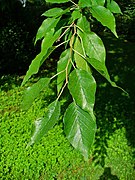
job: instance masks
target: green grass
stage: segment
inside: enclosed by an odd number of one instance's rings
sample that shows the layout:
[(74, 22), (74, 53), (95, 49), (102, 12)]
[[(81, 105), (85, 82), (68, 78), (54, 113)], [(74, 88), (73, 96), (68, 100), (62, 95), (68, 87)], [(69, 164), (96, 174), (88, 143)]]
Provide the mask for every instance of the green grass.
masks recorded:
[[(131, 80), (134, 76), (134, 69), (133, 54), (135, 47), (134, 43), (131, 49), (122, 40), (118, 40), (117, 49), (114, 45), (113, 38), (112, 41), (108, 47), (109, 51), (108, 54), (108, 60), (111, 59), (111, 61), (107, 63), (111, 74), (111, 78), (116, 80), (118, 84), (125, 88), (125, 89), (130, 95), (128, 96), (118, 89), (112, 88), (105, 80), (95, 73), (96, 79), (98, 83), (95, 108), (95, 112), (97, 119), (97, 126), (98, 126), (95, 143), (91, 152), (89, 162), (85, 162), (79, 152), (74, 150), (66, 139), (63, 130), (63, 124), (60, 122), (38, 143), (28, 148), (26, 148), (32, 133), (34, 120), (42, 116), (48, 103), (55, 97), (54, 85), (47, 89), (43, 95), (42, 93), (41, 99), (36, 99), (31, 108), (26, 112), (22, 111), (20, 108), (23, 96), (24, 87), (20, 87), (21, 77), (15, 76), (5, 76), (1, 77), (0, 82), (1, 87), (0, 88), (0, 179), (5, 180), (5, 179), (10, 180), (51, 180), (55, 179), (76, 180), (135, 180), (134, 164), (135, 160), (135, 134), (134, 129), (135, 125), (134, 118), (134, 104), (135, 100), (134, 91), (134, 81)], [(105, 39), (105, 43), (110, 42), (110, 39)], [(129, 82), (127, 80), (129, 76)]]

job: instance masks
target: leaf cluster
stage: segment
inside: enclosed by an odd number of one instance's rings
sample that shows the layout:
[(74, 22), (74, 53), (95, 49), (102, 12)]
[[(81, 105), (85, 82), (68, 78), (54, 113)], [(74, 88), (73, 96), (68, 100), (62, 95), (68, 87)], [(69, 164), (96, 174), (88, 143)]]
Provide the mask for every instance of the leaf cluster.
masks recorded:
[[(108, 71), (105, 64), (106, 52), (104, 45), (100, 37), (95, 32), (91, 31), (90, 22), (91, 17), (95, 18), (98, 21), (104, 26), (106, 26), (117, 38), (115, 19), (113, 13), (122, 13), (117, 3), (112, 0), (92, 0), (88, 1), (80, 0), (76, 2), (69, 0), (46, 0), (47, 3), (55, 3), (59, 4), (64, 3), (68, 3), (67, 8), (57, 7), (57, 6), (50, 9), (43, 14), (46, 18), (39, 28), (36, 36), (35, 43), (39, 40), (41, 40), (41, 51), (35, 58), (30, 65), (22, 84), (23, 85), (27, 82), (32, 75), (37, 73), (40, 67), (49, 56), (51, 53), (55, 53), (55, 49), (64, 45), (64, 50), (61, 54), (57, 66), (57, 73), (53, 77), (41, 79), (26, 90), (22, 106), (26, 109), (31, 106), (33, 101), (43, 89), (45, 87), (57, 76), (57, 98), (47, 107), (47, 111), (44, 115), (44, 117), (35, 122), (35, 131), (28, 145), (31, 145), (38, 140), (52, 128), (59, 119), (60, 113), (60, 103), (59, 101), (66, 87), (67, 87), (72, 97), (72, 102), (66, 110), (63, 118), (64, 130), (66, 136), (74, 148), (80, 151), (86, 160), (88, 160), (90, 149), (94, 141), (96, 129), (96, 119), (93, 110), (95, 102), (96, 82), (93, 76), (91, 68), (96, 70), (109, 81), (112, 86), (117, 87), (115, 83), (111, 81)], [(90, 13), (89, 17), (87, 17), (88, 12)]]

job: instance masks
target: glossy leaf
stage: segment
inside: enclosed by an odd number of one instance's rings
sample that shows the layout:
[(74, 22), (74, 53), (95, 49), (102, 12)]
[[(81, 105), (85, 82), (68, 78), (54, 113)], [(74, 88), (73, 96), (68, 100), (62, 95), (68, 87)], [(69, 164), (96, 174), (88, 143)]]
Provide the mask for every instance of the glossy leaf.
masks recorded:
[(46, 2), (53, 3), (63, 3), (71, 1), (69, 0), (46, 0)]
[(60, 57), (60, 59), (57, 64), (57, 73), (59, 73), (61, 74), (58, 74), (57, 79), (57, 92), (59, 93), (61, 88), (62, 88), (64, 82), (66, 78), (66, 66), (68, 69), (68, 73), (69, 73), (71, 68), (71, 64), (69, 64), (68, 68), (67, 65), (70, 58), (70, 49), (67, 49), (63, 52), (62, 53)]
[(121, 10), (119, 6), (115, 1), (111, 0), (112, 1), (107, 2), (107, 7), (110, 11), (114, 13), (118, 13), (122, 14)]
[(74, 44), (74, 48), (75, 52), (74, 53), (74, 57), (76, 64), (77, 68), (88, 71), (88, 72), (92, 72), (90, 70), (89, 64), (88, 66), (87, 61), (82, 57), (86, 57), (85, 56), (82, 45), (78, 37), (77, 36)]
[(21, 106), (23, 110), (26, 110), (30, 108), (32, 104), (36, 97), (37, 98), (39, 96), (40, 92), (44, 90), (46, 88), (47, 88), (50, 81), (50, 79), (48, 78), (41, 78), (38, 82), (34, 84), (30, 87), (29, 87), (25, 90), (23, 100)]
[(102, 25), (107, 27), (113, 32), (116, 37), (118, 37), (116, 31), (116, 27), (115, 18), (111, 12), (111, 11), (106, 8), (102, 6), (98, 6), (100, 5), (97, 6), (93, 6), (91, 7), (90, 12), (91, 12), (93, 17), (95, 17), (98, 21), (102, 23)]
[(97, 59), (97, 60), (102, 62), (103, 63), (105, 62), (106, 54), (105, 48), (103, 43), (101, 39), (93, 32), (89, 32), (91, 33), (85, 33), (83, 37), (83, 42), (86, 53), (89, 58), (92, 58)]
[(83, 110), (78, 106), (74, 103), (70, 104), (65, 113), (63, 121), (64, 121), (64, 130), (67, 137), (67, 138), (74, 148), (80, 151), (86, 160), (88, 160), (89, 152), (92, 145), (94, 141), (96, 128), (96, 124), (95, 119), (93, 121), (93, 117), (89, 116), (91, 115), (89, 114)]
[(35, 121), (35, 130), (31, 138), (31, 140), (28, 144), (28, 146), (33, 145), (31, 144), (38, 142), (52, 127), (53, 129), (53, 127), (57, 122), (59, 118), (60, 112), (60, 103), (57, 101), (52, 102), (48, 107), (48, 110), (45, 115), (44, 117), (40, 118), (39, 119)]
[(73, 70), (69, 77), (69, 81), (68, 86), (70, 92), (77, 105), (81, 107), (82, 109), (86, 111), (92, 115), (93, 115), (93, 109), (95, 101), (96, 84), (95, 80), (92, 75), (92, 74), (83, 70), (78, 69), (74, 69), (76, 70)]
[(60, 19), (61, 18), (54, 19), (56, 18), (48, 18), (44, 20), (42, 24), (39, 28), (37, 33), (36, 36), (35, 45), (37, 41), (43, 39), (41, 38), (45, 37), (46, 33), (47, 33), (53, 28), (55, 28)]

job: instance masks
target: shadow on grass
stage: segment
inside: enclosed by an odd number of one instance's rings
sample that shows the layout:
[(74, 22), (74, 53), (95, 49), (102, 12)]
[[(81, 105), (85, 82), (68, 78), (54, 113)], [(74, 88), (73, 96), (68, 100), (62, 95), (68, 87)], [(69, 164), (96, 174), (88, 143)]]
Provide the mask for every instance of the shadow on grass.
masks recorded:
[[(111, 79), (115, 81), (117, 85), (121, 87), (129, 93), (129, 95), (126, 94), (119, 89), (111, 87), (106, 80), (96, 73), (95, 74), (96, 79), (98, 84), (96, 98), (95, 108), (95, 112), (97, 119), (97, 128), (98, 126), (96, 137), (94, 156), (94, 159), (99, 159), (97, 163), (102, 165), (104, 168), (105, 162), (105, 158), (107, 154), (107, 141), (116, 129), (121, 129), (119, 128), (125, 127), (126, 131), (126, 137), (128, 141), (128, 145), (135, 149), (135, 117), (134, 119), (135, 111), (135, 96), (134, 92), (135, 88), (135, 64), (134, 60), (135, 50), (135, 43), (126, 42), (120, 39), (116, 39), (112, 36), (108, 36), (103, 39), (105, 46), (107, 49), (107, 66), (109, 70), (109, 74), (111, 75)], [(135, 154), (133, 154), (133, 158), (135, 158)]]
[(114, 176), (111, 172), (111, 168), (110, 167), (106, 167), (104, 170), (103, 174), (99, 177), (99, 180), (109, 180), (107, 179), (114, 180), (119, 180), (119, 179), (115, 174)]

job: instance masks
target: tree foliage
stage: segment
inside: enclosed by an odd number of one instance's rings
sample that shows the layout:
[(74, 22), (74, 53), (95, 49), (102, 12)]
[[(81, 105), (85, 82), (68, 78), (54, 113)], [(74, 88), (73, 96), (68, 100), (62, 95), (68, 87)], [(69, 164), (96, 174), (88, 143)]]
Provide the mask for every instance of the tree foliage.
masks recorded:
[(41, 40), (41, 52), (33, 60), (21, 85), (23, 85), (30, 79), (32, 75), (36, 74), (41, 66), (49, 56), (51, 53), (55, 53), (55, 49), (61, 46), (64, 46), (64, 50), (61, 54), (58, 62), (57, 63), (57, 74), (49, 78), (41, 79), (25, 91), (22, 107), (26, 110), (31, 106), (32, 102), (39, 94), (54, 78), (57, 78), (57, 87), (58, 97), (47, 107), (48, 111), (45, 113), (44, 117), (35, 122), (35, 131), (28, 146), (32, 144), (38, 140), (54, 126), (58, 120), (60, 115), (60, 98), (62, 98), (63, 91), (67, 87), (72, 97), (72, 103), (68, 107), (65, 112), (63, 120), (64, 124), (64, 129), (67, 139), (69, 140), (73, 147), (80, 151), (86, 160), (88, 159), (91, 146), (93, 145), (96, 129), (96, 119), (93, 110), (95, 101), (96, 83), (91, 70), (91, 66), (96, 70), (110, 82), (112, 86), (117, 87), (115, 83), (111, 81), (108, 71), (105, 64), (106, 52), (104, 45), (100, 37), (96, 33), (91, 31), (90, 22), (94, 18), (109, 29), (117, 38), (115, 18), (113, 13), (122, 13), (117, 3), (112, 0), (81, 0), (77, 1), (65, 0), (46, 0), (47, 3), (54, 3), (54, 7), (42, 14), (46, 17), (39, 28), (36, 36), (35, 43), (39, 40)]

